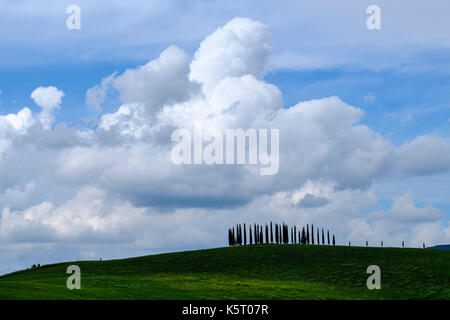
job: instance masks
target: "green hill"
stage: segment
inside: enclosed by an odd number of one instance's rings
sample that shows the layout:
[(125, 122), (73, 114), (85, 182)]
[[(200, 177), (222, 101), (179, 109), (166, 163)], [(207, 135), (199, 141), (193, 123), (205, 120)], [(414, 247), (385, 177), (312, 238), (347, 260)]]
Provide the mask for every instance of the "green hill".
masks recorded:
[[(120, 260), (61, 263), (17, 272), (0, 277), (0, 299), (412, 299), (450, 299), (450, 251), (413, 249), (298, 245), (261, 245), (191, 251), (154, 255)], [(81, 290), (68, 290), (66, 286), (66, 269), (71, 263), (81, 267)], [(368, 290), (366, 286), (367, 275), (366, 270), (369, 265), (378, 265), (381, 269), (381, 290)]]

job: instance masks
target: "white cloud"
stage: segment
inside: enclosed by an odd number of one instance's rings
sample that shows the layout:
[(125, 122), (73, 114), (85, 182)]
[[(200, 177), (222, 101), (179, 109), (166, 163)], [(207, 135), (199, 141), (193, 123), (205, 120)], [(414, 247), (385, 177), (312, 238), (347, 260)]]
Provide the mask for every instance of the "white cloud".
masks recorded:
[(54, 112), (60, 108), (61, 101), (64, 93), (53, 86), (47, 87), (38, 87), (31, 93), (31, 97), (35, 102), (38, 106), (42, 108), (42, 112), (39, 114), (39, 120), (42, 124), (45, 129), (50, 129), (50, 128), (54, 121)]
[(157, 59), (151, 61), (145, 65), (134, 69), (129, 69), (115, 79), (113, 83), (114, 87), (120, 92), (121, 99), (126, 103), (138, 103), (143, 104), (148, 115), (155, 115), (165, 105), (187, 100), (196, 91), (197, 86), (189, 81), (188, 77), (189, 69), (189, 58), (183, 51), (174, 46), (171, 46), (163, 51)]
[(416, 206), (411, 192), (408, 191), (394, 199), (391, 208), (385, 211), (378, 211), (368, 214), (367, 220), (360, 217), (351, 220), (347, 223), (351, 229), (348, 238), (369, 240), (373, 244), (378, 245), (382, 239), (386, 245), (400, 246), (403, 240), (408, 246), (421, 247), (424, 241), (429, 246), (449, 241), (448, 233), (449, 227), (445, 228), (442, 220), (444, 216), (440, 210), (430, 205), (421, 208)]
[(210, 93), (218, 84), (222, 80), (228, 77), (239, 77), (245, 75), (252, 75), (258, 79), (262, 79), (272, 47), (271, 36), (267, 27), (261, 23), (253, 21), (247, 18), (235, 18), (204, 39), (197, 51), (191, 64), (191, 68), (190, 79), (200, 82), (203, 86), (205, 93)]
[[(1, 159), (0, 204), (0, 243), (39, 245), (49, 242), (58, 244), (79, 243), (86, 255), (94, 255), (96, 243), (101, 243), (112, 251), (122, 244), (126, 254), (145, 248), (162, 251), (176, 248), (205, 247), (223, 244), (226, 228), (237, 221), (265, 222), (269, 219), (300, 224), (311, 223), (334, 230), (341, 244), (345, 241), (384, 240), (396, 245), (401, 238), (413, 243), (448, 240), (449, 232), (441, 212), (433, 206), (417, 207), (411, 194), (406, 194), (395, 200), (391, 209), (368, 214), (363, 212), (374, 211), (377, 204), (376, 185), (381, 181), (450, 172), (450, 143), (448, 139), (431, 136), (421, 136), (400, 146), (395, 145), (362, 123), (364, 111), (335, 97), (331, 97), (301, 102), (287, 109), (282, 108), (282, 94), (278, 88), (265, 82), (263, 76), (271, 47), (270, 33), (261, 23), (241, 18), (231, 21), (203, 41), (192, 62), (183, 51), (173, 46), (163, 51), (159, 57), (144, 65), (107, 78), (90, 92), (95, 104), (104, 101), (110, 84), (119, 91), (123, 104), (113, 113), (102, 114), (97, 130), (77, 129), (57, 124), (52, 130), (53, 112), (59, 108), (64, 93), (53, 87), (39, 87), (31, 96), (43, 110), (39, 116), (42, 126), (34, 125), (33, 116), (28, 109), (0, 118), (0, 149), (2, 140), (8, 142)], [(198, 124), (219, 130), (230, 128), (280, 128), (280, 170), (276, 176), (261, 176), (253, 166), (175, 166), (170, 160), (172, 130), (179, 127), (189, 128)]]
[(143, 210), (131, 207), (127, 202), (121, 202), (114, 204), (105, 202), (106, 194), (102, 191), (93, 187), (84, 187), (78, 193), (75, 198), (59, 206), (46, 201), (20, 212), (11, 212), (7, 207), (2, 210), (1, 218), (0, 235), (10, 241), (26, 242), (67, 241), (87, 238), (93, 240), (97, 238), (102, 239), (106, 238), (113, 243), (123, 236), (116, 232), (119, 228), (122, 232), (132, 222), (142, 214)]
[(103, 79), (102, 80), (100, 85), (97, 85), (87, 90), (86, 95), (86, 104), (90, 107), (97, 112), (101, 111), (103, 104), (107, 95), (107, 93), (110, 88), (112, 82), (117, 72), (114, 73)]
[(4, 116), (0, 116), (0, 131), (6, 132), (7, 126), (11, 126), (14, 130), (16, 132), (20, 134), (25, 134), (28, 128), (30, 128), (34, 121), (32, 114), (29, 108), (24, 108), (16, 114), (9, 114)]

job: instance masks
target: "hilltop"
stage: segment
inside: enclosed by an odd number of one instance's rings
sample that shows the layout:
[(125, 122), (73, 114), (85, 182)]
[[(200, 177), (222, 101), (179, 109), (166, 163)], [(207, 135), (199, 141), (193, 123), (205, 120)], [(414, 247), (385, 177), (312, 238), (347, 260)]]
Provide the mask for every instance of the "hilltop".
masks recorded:
[[(439, 250), (303, 245), (260, 245), (222, 248), (152, 255), (135, 258), (103, 261), (82, 261), (53, 264), (0, 276), (0, 299), (450, 299), (450, 251)], [(71, 263), (81, 267), (81, 290), (68, 290), (66, 286), (66, 269)], [(376, 264), (381, 268), (381, 290), (367, 290), (366, 281), (369, 276), (366, 272), (368, 266)]]

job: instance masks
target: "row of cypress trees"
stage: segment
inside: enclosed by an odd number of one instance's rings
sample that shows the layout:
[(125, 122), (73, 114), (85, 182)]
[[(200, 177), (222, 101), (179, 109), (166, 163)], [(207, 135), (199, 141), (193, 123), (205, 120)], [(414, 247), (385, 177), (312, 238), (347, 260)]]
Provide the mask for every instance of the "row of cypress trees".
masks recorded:
[(228, 230), (228, 240), (229, 246), (276, 243), (277, 244), (310, 244), (335, 245), (335, 235), (333, 234), (331, 239), (329, 230), (327, 230), (325, 238), (325, 232), (322, 227), (321, 231), (318, 227), (315, 235), (314, 230), (314, 225), (303, 227), (301, 230), (295, 226), (291, 227), (284, 223), (280, 224), (271, 222), (264, 226), (257, 224), (248, 227), (248, 238), (247, 235), (247, 228), (245, 222), (243, 225), (239, 224)]

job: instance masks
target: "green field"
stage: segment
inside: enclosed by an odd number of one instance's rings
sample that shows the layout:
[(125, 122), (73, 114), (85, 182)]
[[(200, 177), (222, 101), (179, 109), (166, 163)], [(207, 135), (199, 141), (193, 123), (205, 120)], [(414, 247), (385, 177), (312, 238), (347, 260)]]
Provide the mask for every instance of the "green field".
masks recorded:
[[(440, 250), (300, 245), (261, 245), (229, 248), (222, 248), (154, 255), (128, 259), (104, 261), (88, 261), (48, 265), (0, 276), (0, 299), (450, 299), (450, 250)], [(77, 264), (81, 269), (81, 290), (68, 290), (66, 286), (66, 269), (69, 264)], [(381, 268), (381, 290), (367, 290), (366, 281), (369, 276), (366, 272), (367, 267), (374, 264)]]

